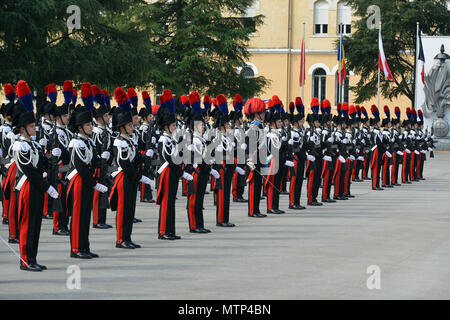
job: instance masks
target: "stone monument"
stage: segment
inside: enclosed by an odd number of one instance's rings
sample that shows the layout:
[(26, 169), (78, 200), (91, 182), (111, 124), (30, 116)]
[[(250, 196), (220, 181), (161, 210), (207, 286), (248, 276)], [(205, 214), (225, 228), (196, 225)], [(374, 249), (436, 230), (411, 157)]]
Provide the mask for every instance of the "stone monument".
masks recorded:
[(450, 116), (450, 67), (446, 61), (450, 59), (450, 55), (446, 54), (444, 46), (442, 43), (440, 53), (436, 55), (434, 59), (439, 61), (432, 67), (428, 75), (425, 76), (425, 81), (424, 90), (426, 99), (422, 107), (425, 118), (429, 119), (432, 123), (431, 133), (435, 139), (435, 145), (437, 149), (446, 150), (450, 150), (450, 128), (449, 124)]

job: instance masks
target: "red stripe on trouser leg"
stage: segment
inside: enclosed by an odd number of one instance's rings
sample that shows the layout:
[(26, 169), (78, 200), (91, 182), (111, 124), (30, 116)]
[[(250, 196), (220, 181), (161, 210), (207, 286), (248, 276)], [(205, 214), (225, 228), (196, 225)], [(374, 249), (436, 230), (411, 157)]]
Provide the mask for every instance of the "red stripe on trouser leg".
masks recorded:
[(395, 178), (396, 174), (396, 167), (397, 159), (397, 155), (394, 151), (393, 156), (393, 163), (391, 171), (391, 184), (394, 185), (396, 184)]
[(349, 187), (350, 181), (349, 183), (350, 177), (350, 173), (351, 161), (350, 159), (346, 159), (346, 161), (348, 169), (345, 174), (344, 179), (344, 194), (347, 195), (349, 194)]
[(273, 191), (274, 185), (273, 187), (274, 180), (274, 176), (272, 175), (268, 177), (267, 190), (267, 210), (272, 210), (273, 208)]
[(44, 198), (43, 214), (45, 216), (49, 215), (48, 214), (48, 205), (49, 201), (47, 200), (49, 200), (48, 195), (46, 192)]
[[(53, 220), (54, 230), (55, 232), (59, 231), (60, 227), (59, 224), (59, 215), (65, 213), (59, 213), (61, 212), (54, 211), (53, 214)], [(58, 184), (58, 194), (61, 195), (62, 193), (62, 185), (60, 184)], [(61, 178), (61, 173), (60, 176)]]
[(249, 184), (249, 213), (252, 217), (254, 213), (254, 181), (250, 181)]
[[(217, 223), (223, 223), (224, 219), (224, 186), (222, 189), (218, 190), (217, 195), (217, 200), (216, 198), (218, 211)], [(223, 184), (224, 182), (224, 169), (220, 169), (221, 180)]]
[(158, 195), (162, 192), (161, 199), (160, 214), (160, 218), (159, 235), (165, 235), (166, 231), (167, 218), (168, 200), (169, 187), (170, 177), (170, 170), (168, 167), (164, 169), (160, 179), (160, 184), (159, 188)]
[(372, 186), (373, 188), (377, 188), (377, 182), (376, 184), (378, 177), (378, 151), (376, 150), (377, 151), (373, 154), (372, 165)]
[[(27, 253), (27, 244), (29, 225), (29, 186), (29, 182), (30, 181), (26, 180), (23, 185), (20, 192), (19, 197), (19, 225), (20, 241), (19, 239), (20, 254), (21, 258), (28, 264)], [(21, 263), (22, 267), (23, 265), (22, 261)]]
[(98, 224), (99, 212), (99, 208), (98, 203), (99, 205), (99, 200), (100, 192), (96, 190), (94, 190), (93, 205), (93, 224), (96, 225)]
[(291, 176), (290, 183), (290, 195), (289, 193), (290, 201), (290, 206), (294, 206), (295, 196), (295, 187), (298, 171), (298, 160), (295, 160), (294, 158), (294, 165), (295, 175), (293, 176)]
[[(8, 217), (8, 199), (7, 201), (4, 197), (3, 202), (3, 209), (2, 213), (3, 219), (7, 219)], [(4, 188), (6, 181), (6, 177), (3, 177), (2, 180), (2, 191), (4, 192), (3, 186)]]
[(79, 231), (80, 227), (81, 203), (81, 195), (82, 181), (81, 177), (77, 174), (73, 179), (75, 179), (73, 185), (73, 200), (72, 223), (72, 246), (71, 251), (76, 254), (79, 252)]
[(15, 193), (14, 191), (10, 193), (10, 197), (9, 204), (7, 211), (9, 224), (10, 238), (15, 240), (16, 236), (16, 218), (15, 220), (16, 212), (17, 200), (16, 191)]
[(411, 152), (410, 170), (410, 180), (414, 180), (414, 167), (415, 157), (415, 153), (413, 152)]
[(238, 173), (236, 172), (235, 171), (233, 175), (232, 190), (233, 200), (237, 200), (238, 198), (237, 191), (238, 177)]
[(314, 182), (314, 170), (310, 170), (309, 174), (308, 185), (308, 203), (312, 203), (313, 201), (313, 194), (312, 194)]
[(403, 155), (402, 172), (402, 182), (405, 183), (406, 183), (406, 175), (407, 159), (407, 152), (405, 151), (403, 151)]
[(388, 163), (387, 165), (388, 158), (386, 154), (383, 154), (382, 158), (383, 164), (383, 173), (382, 171), (383, 177), (383, 185), (387, 185), (387, 174), (386, 176), (387, 171)]
[(367, 156), (364, 156), (364, 160), (363, 165), (364, 168), (363, 173), (363, 177), (364, 179), (367, 178), (367, 173), (366, 175), (367, 171), (368, 161)]
[(419, 155), (418, 158), (416, 169), (417, 178), (420, 178), (421, 176), (421, 155)]
[(324, 178), (322, 193), (322, 198), (323, 200), (327, 200), (328, 183), (329, 179), (328, 161), (324, 161), (324, 166), (322, 174), (323, 180)]
[(340, 187), (341, 169), (341, 162), (338, 160), (336, 163), (336, 167), (333, 179), (334, 185), (334, 196), (337, 197), (339, 196), (340, 191)]
[(145, 184), (143, 183), (140, 184), (141, 197), (141, 201), (144, 201), (145, 199)]
[(124, 216), (124, 204), (125, 200), (124, 187), (124, 175), (123, 171), (121, 172), (120, 172), (116, 178), (117, 179), (117, 183), (115, 183), (117, 192), (117, 201), (116, 224), (116, 229), (117, 243), (120, 244), (123, 242), (123, 230), (124, 220), (123, 222)]
[[(194, 230), (198, 228), (196, 226), (195, 211), (196, 197), (196, 193), (193, 194), (189, 195), (188, 196), (188, 216), (189, 220), (190, 230)], [(196, 191), (197, 191), (198, 181), (198, 176), (199, 175), (194, 172), (192, 175), (194, 179), (194, 183)]]
[(188, 180), (184, 179), (182, 181), (182, 186), (183, 194), (187, 195), (187, 191), (188, 189), (187, 185), (187, 181)]

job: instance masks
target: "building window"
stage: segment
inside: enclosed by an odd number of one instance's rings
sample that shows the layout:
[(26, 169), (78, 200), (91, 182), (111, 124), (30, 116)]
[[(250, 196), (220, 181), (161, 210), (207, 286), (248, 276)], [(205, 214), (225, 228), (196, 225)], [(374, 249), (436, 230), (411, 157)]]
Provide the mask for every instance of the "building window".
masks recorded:
[(338, 3), (337, 10), (337, 21), (338, 25), (337, 30), (338, 34), (351, 34), (351, 7), (347, 5), (347, 1), (342, 1)]
[(254, 78), (255, 74), (252, 68), (248, 66), (244, 66), (241, 71), (241, 74), (244, 79), (250, 79)]
[(314, 7), (314, 33), (317, 34), (327, 34), (328, 32), (328, 2), (324, 0), (320, 0), (315, 2)]
[(318, 68), (314, 70), (313, 75), (313, 84), (312, 93), (313, 97), (316, 97), (320, 100), (318, 101), (322, 101), (327, 98), (326, 97), (326, 78), (327, 76), (325, 70), (321, 68)]
[[(345, 80), (344, 81), (344, 85), (343, 87), (339, 85), (339, 72), (336, 72), (335, 85), (335, 93), (336, 103), (349, 102), (349, 77), (348, 73), (347, 76)], [(340, 98), (343, 97), (343, 99)]]

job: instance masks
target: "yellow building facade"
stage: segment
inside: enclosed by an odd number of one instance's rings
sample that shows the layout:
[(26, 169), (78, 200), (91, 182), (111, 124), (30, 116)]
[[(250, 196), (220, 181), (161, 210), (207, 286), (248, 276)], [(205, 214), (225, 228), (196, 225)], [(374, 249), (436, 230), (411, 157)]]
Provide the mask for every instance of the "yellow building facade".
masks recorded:
[[(264, 23), (252, 36), (249, 50), (252, 55), (245, 68), (249, 71), (249, 76), (264, 76), (272, 81), (262, 96), (266, 100), (276, 93), (286, 106), (297, 97), (302, 95), (302, 89), (299, 84), (300, 76), (301, 46), (305, 26), (305, 47), (306, 51), (305, 62), (306, 83), (304, 89), (304, 104), (308, 107), (314, 95), (320, 98), (327, 98), (334, 107), (338, 103), (337, 88), (337, 77), (338, 69), (337, 52), (335, 44), (339, 39), (341, 31), (346, 36), (351, 35), (352, 29), (352, 22), (356, 19), (345, 1), (331, 0), (255, 0), (254, 5), (247, 11), (246, 16), (265, 15)], [(397, 105), (404, 109), (411, 106), (410, 100), (406, 96), (392, 101), (381, 97), (381, 107), (386, 104), (392, 108)], [(350, 85), (355, 85), (359, 77), (347, 69), (348, 80)], [(343, 97), (351, 103), (354, 101), (354, 94), (346, 89)], [(373, 104), (377, 104), (377, 97), (362, 104), (367, 107)]]

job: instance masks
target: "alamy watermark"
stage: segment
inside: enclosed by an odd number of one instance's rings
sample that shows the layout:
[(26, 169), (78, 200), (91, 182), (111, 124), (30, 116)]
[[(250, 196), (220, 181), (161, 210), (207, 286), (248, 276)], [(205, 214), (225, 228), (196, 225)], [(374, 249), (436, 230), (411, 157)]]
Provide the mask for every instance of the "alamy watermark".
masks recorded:
[(66, 13), (70, 15), (67, 20), (67, 25), (68, 29), (81, 29), (81, 10), (79, 6), (75, 5), (71, 5), (67, 7)]

